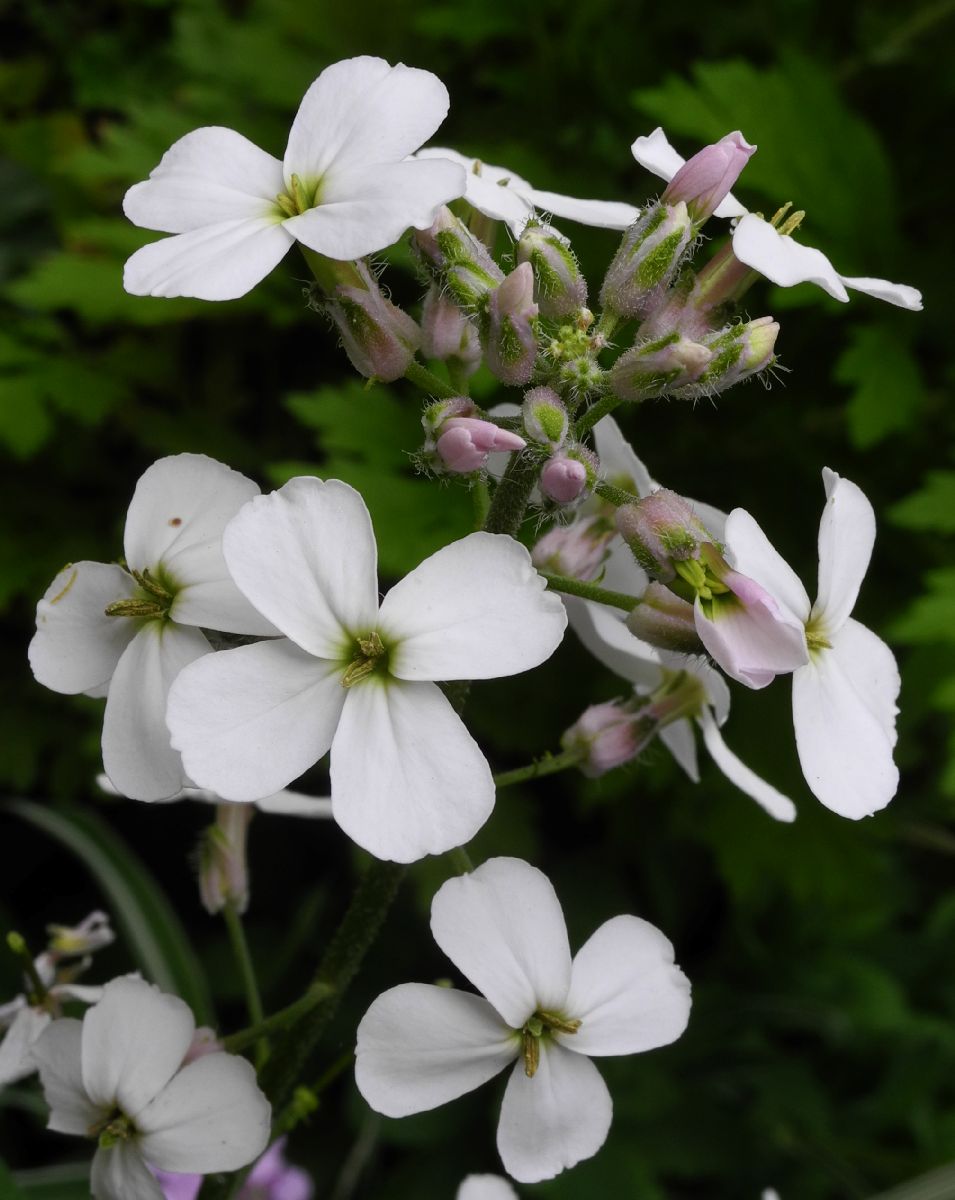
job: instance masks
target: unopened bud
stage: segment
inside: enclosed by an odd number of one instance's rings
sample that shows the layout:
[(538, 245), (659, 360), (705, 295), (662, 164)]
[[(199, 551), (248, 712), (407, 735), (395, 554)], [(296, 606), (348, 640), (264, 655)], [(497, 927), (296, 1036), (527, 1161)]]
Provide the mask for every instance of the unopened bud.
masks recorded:
[(519, 385), (528, 383), (533, 372), (537, 354), (536, 323), (539, 309), (533, 299), (534, 279), (530, 263), (521, 263), (488, 297), (485, 344), (487, 365), (494, 376), (506, 384)]
[(713, 351), (700, 343), (689, 339), (676, 331), (666, 336), (636, 345), (620, 357), (608, 373), (608, 383), (612, 392), (622, 400), (637, 401), (690, 385), (698, 380), (714, 357)]
[(90, 914), (76, 927), (51, 924), (47, 926), (47, 931), (50, 936), (48, 951), (55, 958), (77, 955), (84, 955), (109, 945), (115, 940), (115, 935), (111, 928), (109, 916), (99, 910)]
[(413, 319), (384, 296), (375, 277), (365, 263), (357, 263), (362, 279), (362, 286), (336, 285), (324, 306), (337, 328), (347, 355), (355, 369), (366, 378), (390, 382), (402, 377), (410, 364), (421, 341), (421, 330)]
[(745, 323), (736, 324), (704, 338), (704, 344), (712, 355), (711, 361), (693, 384), (677, 393), (692, 398), (698, 395), (713, 395), (724, 391), (770, 367), (775, 361), (775, 344), (780, 326), (770, 315)]
[(444, 422), (436, 442), (435, 452), (446, 470), (452, 473), (467, 474), (483, 468), (491, 452), (522, 450), (526, 444), (523, 438), (490, 422), (470, 417), (453, 417)]
[(432, 284), (424, 298), (421, 321), (421, 353), (427, 358), (459, 363), (466, 376), (472, 374), (480, 364), (481, 352), (480, 341), (475, 323), (436, 284)]
[(525, 393), (522, 411), (525, 432), (534, 441), (555, 450), (561, 446), (567, 434), (569, 423), (567, 410), (557, 393), (549, 387), (541, 386), (532, 389)]
[(436, 439), (446, 421), (455, 417), (472, 417), (479, 411), (476, 404), (469, 397), (459, 396), (448, 399), (437, 400), (426, 407), (422, 415), (422, 424), (427, 438), (431, 443)]
[(713, 144), (704, 148), (686, 162), (672, 178), (662, 197), (662, 202), (672, 204), (684, 200), (693, 219), (698, 225), (708, 219), (731, 190), (756, 147), (749, 144), (739, 131), (734, 131)]
[(694, 223), (683, 201), (673, 205), (658, 203), (652, 206), (626, 233), (605, 277), (600, 296), (602, 306), (623, 317), (641, 317), (650, 311), (678, 269), (695, 236)]
[(427, 268), (456, 304), (469, 313), (483, 309), (489, 293), (503, 281), (504, 275), (491, 256), (486, 246), (445, 206), (440, 210), (434, 223), (427, 231), (412, 231), (412, 243)]
[(640, 566), (653, 578), (665, 583), (676, 578), (675, 563), (698, 558), (702, 544), (712, 542), (712, 535), (708, 532), (685, 499), (668, 489), (658, 489), (635, 503), (622, 506), (616, 510), (616, 525)]
[(536, 294), (541, 316), (550, 319), (561, 319), (572, 315), (587, 303), (587, 285), (568, 241), (564, 236), (550, 226), (532, 220), (527, 224), (517, 244), (517, 259), (519, 263), (529, 262), (533, 270), (536, 286)]
[(566, 525), (557, 525), (540, 538), (532, 550), (532, 562), (537, 569), (564, 576), (584, 580), (592, 580), (596, 577), (609, 552), (609, 546), (616, 534), (614, 527), (602, 516), (598, 514)]
[(581, 445), (569, 445), (549, 459), (543, 466), (539, 481), (539, 489), (544, 496), (559, 505), (572, 504), (592, 492), (598, 478), (599, 462), (593, 452)]
[(635, 636), (649, 645), (674, 652), (690, 654), (703, 652), (703, 646), (696, 629), (693, 605), (680, 597), (658, 582), (651, 582), (644, 591), (639, 602), (626, 617), (626, 625)]
[(204, 833), (199, 852), (200, 877), (199, 881), (201, 902), (208, 912), (213, 914), (219, 912), (229, 904), (239, 913), (245, 912), (249, 898), (249, 886), (246, 850), (247, 832), (254, 810), (252, 804), (224, 803), (217, 806), (216, 820)]
[(658, 724), (644, 707), (634, 712), (629, 702), (613, 701), (588, 707), (576, 722), (561, 736), (561, 745), (565, 750), (576, 751), (581, 755), (579, 768), (586, 777), (597, 777), (636, 758), (657, 732)]

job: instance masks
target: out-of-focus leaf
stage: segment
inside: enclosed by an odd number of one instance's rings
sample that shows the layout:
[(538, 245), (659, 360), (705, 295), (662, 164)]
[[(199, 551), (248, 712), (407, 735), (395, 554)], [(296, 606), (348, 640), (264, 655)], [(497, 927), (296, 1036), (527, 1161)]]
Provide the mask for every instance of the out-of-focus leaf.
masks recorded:
[(50, 435), (52, 424), (43, 399), (28, 376), (19, 375), (0, 379), (0, 440), (15, 457), (23, 459), (28, 458), (40, 448)]
[(4, 1200), (26, 1200), (27, 1195), (18, 1184), (9, 1170), (2, 1160), (0, 1160), (0, 1197)]
[(836, 364), (835, 379), (853, 389), (847, 405), (848, 430), (852, 443), (863, 450), (871, 447), (890, 434), (911, 426), (923, 405), (924, 390), (918, 364), (911, 350), (896, 337), (891, 328), (878, 325), (866, 325), (855, 328), (849, 335), (849, 343)]
[(929, 471), (921, 488), (892, 507), (889, 512), (889, 517), (894, 523), (907, 528), (945, 533), (955, 533), (955, 471)]
[(145, 865), (121, 839), (95, 814), (75, 807), (49, 807), (24, 800), (12, 800), (7, 805), (10, 811), (62, 843), (83, 862), (103, 889), (111, 915), (128, 940), (131, 952), (148, 979), (164, 990), (181, 996), (191, 1007), (199, 1024), (212, 1023), (211, 1003), (202, 967), (174, 910), (158, 887)]
[[(90, 1176), (90, 1166), (88, 1162), (77, 1162), (19, 1171), (12, 1177), (14, 1184), (20, 1190), (9, 1193), (15, 1200), (48, 1200), (89, 1200)], [(3, 1200), (8, 1200), (7, 1192), (0, 1190)], [(0, 1174), (0, 1186), (4, 1179)]]
[(955, 568), (942, 568), (928, 573), (926, 577), (927, 589), (893, 625), (890, 632), (892, 637), (911, 643), (936, 642), (955, 642)]

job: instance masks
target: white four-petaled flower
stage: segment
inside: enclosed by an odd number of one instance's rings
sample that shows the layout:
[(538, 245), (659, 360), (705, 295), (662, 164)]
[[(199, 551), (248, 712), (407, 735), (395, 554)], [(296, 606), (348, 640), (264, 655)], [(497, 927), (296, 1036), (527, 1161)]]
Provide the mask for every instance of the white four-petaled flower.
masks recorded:
[(254, 1160), (266, 1148), (270, 1130), (270, 1105), (256, 1084), (253, 1067), (243, 1058), (221, 1052), (208, 1053), (183, 1066), (196, 1028), (189, 1006), (140, 979), (124, 977), (107, 984), (101, 1000), (87, 1011), (82, 1021), (66, 1018), (54, 1021), (33, 1046), (45, 1096), (51, 1110), (47, 1128), (58, 1132), (96, 1138), (99, 1144), (92, 1163), (91, 1190), (95, 1200), (162, 1200), (162, 1191), (147, 1164), (169, 1171), (206, 1173), (235, 1170)]
[(135, 225), (176, 235), (141, 248), (126, 263), (125, 288), (133, 294), (223, 300), (241, 297), (276, 266), (296, 240), (328, 259), (353, 260), (393, 245), (409, 227), (428, 228), (440, 206), (464, 193), (463, 168), (445, 159), (422, 161), (407, 158), (437, 129), (448, 111), (448, 93), (443, 83), (430, 72), (366, 56), (339, 62), (325, 69), (307, 91), (292, 125), (283, 163), (236, 132), (222, 127), (202, 128), (184, 136), (170, 148), (148, 179), (127, 191), (123, 210)]
[(276, 792), (309, 768), (331, 748), (331, 790), (334, 819), (357, 843), (382, 858), (406, 862), (459, 845), (470, 838), (489, 816), (495, 798), (489, 765), (435, 680), (486, 679), (518, 673), (540, 664), (558, 647), (567, 621), (562, 604), (532, 567), (527, 550), (510, 537), (478, 532), (440, 549), (396, 585), (379, 605), (376, 545), (369, 515), (361, 496), (345, 483), (302, 477), (246, 505), (225, 531), (223, 546), (228, 567), (242, 592), (286, 637), (213, 654), (186, 667), (169, 693), (168, 724), (191, 779), (230, 800), (250, 800)]
[(357, 1040), (356, 1081), (363, 1096), (375, 1110), (394, 1118), (432, 1109), (478, 1087), (513, 1063), (498, 1125), (497, 1145), (506, 1171), (522, 1183), (547, 1179), (595, 1154), (608, 1136), (613, 1101), (590, 1056), (633, 1054), (669, 1044), (684, 1032), (690, 1012), (690, 984), (673, 960), (673, 947), (658, 929), (635, 916), (622, 915), (603, 923), (572, 959), (562, 911), (552, 884), (540, 871), (520, 859), (496, 858), (440, 887), (432, 902), (431, 929), (439, 946), (483, 996), (425, 984), (404, 984), (379, 995), (359, 1024)]

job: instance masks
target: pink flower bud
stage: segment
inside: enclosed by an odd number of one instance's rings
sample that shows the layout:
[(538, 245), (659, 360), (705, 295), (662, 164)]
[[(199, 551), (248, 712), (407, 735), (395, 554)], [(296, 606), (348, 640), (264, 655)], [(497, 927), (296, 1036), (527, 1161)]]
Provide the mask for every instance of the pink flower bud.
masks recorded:
[(567, 750), (578, 750), (582, 756), (579, 766), (583, 774), (589, 777), (598, 777), (610, 770), (636, 758), (657, 732), (658, 724), (644, 707), (635, 712), (625, 702), (613, 701), (588, 707), (580, 717), (561, 737), (561, 746)]
[(711, 395), (722, 392), (770, 367), (775, 361), (775, 344), (780, 327), (769, 315), (751, 321), (730, 326), (704, 339), (704, 344), (712, 354), (712, 360), (693, 385), (686, 389), (684, 394), (694, 397), (698, 394)]
[(374, 276), (364, 263), (357, 264), (364, 286), (337, 285), (324, 306), (337, 327), (348, 358), (359, 373), (367, 378), (390, 382), (402, 377), (410, 364), (420, 343), (422, 331), (409, 315), (385, 298)]
[(605, 277), (600, 296), (602, 306), (623, 317), (643, 317), (652, 311), (680, 266), (695, 237), (694, 223), (683, 201), (673, 205), (658, 203), (647, 210), (625, 234)]
[(674, 579), (676, 574), (674, 563), (699, 557), (701, 544), (712, 542), (712, 535), (708, 532), (685, 499), (668, 489), (658, 489), (635, 503), (622, 506), (616, 512), (616, 526), (640, 565), (651, 577), (666, 583)]
[(525, 392), (522, 410), (525, 431), (532, 440), (554, 450), (560, 447), (567, 434), (569, 423), (567, 409), (556, 392), (552, 388), (541, 386)]
[(228, 904), (232, 904), (239, 913), (244, 912), (249, 901), (249, 886), (246, 851), (247, 830), (254, 811), (254, 805), (238, 803), (223, 803), (217, 805), (215, 822), (205, 831), (199, 853), (200, 876), (199, 881), (201, 902), (208, 912), (213, 914), (220, 911)]
[(424, 357), (446, 361), (453, 361), (460, 364), (466, 375), (472, 374), (480, 364), (481, 352), (479, 337), (475, 323), (437, 285), (432, 284), (424, 298), (421, 322), (421, 349)]
[(614, 394), (625, 400), (635, 401), (663, 394), (689, 385), (698, 380), (714, 357), (713, 351), (698, 342), (690, 340), (676, 331), (663, 337), (637, 344), (619, 358), (608, 374), (609, 385)]
[(533, 299), (534, 283), (533, 271), (529, 263), (525, 262), (516, 267), (488, 297), (485, 344), (487, 365), (494, 376), (506, 384), (519, 385), (529, 382), (533, 371), (537, 354), (536, 326), (538, 308)]
[(568, 577), (591, 581), (596, 577), (609, 552), (609, 546), (615, 535), (615, 530), (600, 514), (574, 521), (571, 525), (557, 525), (540, 538), (532, 550), (532, 562), (536, 568)]
[(526, 442), (516, 434), (485, 421), (469, 417), (452, 417), (444, 422), (436, 443), (436, 452), (447, 472), (467, 474), (483, 468), (486, 464), (488, 456), (492, 451), (511, 451), (524, 449)]
[(427, 231), (412, 231), (412, 244), (427, 268), (456, 304), (469, 313), (483, 309), (489, 293), (503, 281), (504, 275), (480, 240), (447, 207), (440, 209), (434, 224)]
[(535, 277), (537, 301), (542, 316), (549, 319), (562, 319), (570, 316), (587, 304), (587, 285), (568, 241), (558, 231), (547, 225), (532, 220), (526, 226), (517, 244), (517, 262), (530, 262)]
[(672, 204), (684, 201), (695, 222), (702, 223), (711, 215), (730, 191), (756, 147), (749, 144), (739, 131), (734, 131), (713, 144), (704, 148), (685, 163), (673, 177), (663, 195), (662, 202)]
[(679, 653), (693, 654), (703, 652), (703, 646), (696, 628), (693, 605), (675, 594), (658, 582), (651, 582), (644, 591), (639, 603), (631, 610), (626, 619), (626, 625), (634, 635), (651, 646)]

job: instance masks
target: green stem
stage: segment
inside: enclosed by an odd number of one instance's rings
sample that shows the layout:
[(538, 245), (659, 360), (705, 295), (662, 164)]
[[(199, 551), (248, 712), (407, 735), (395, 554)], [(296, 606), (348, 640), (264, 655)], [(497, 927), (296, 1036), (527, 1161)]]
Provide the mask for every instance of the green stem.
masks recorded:
[(540, 572), (551, 589), (621, 609), (630, 613), (641, 602), (640, 598), (607, 589), (576, 579), (552, 574), (545, 572)]
[(416, 361), (412, 361), (405, 372), (405, 377), (435, 398), (448, 399), (462, 395), (452, 385), (443, 381), (424, 366)]
[(577, 749), (563, 751), (557, 754), (548, 754), (526, 766), (494, 775), (494, 783), (498, 789), (536, 778), (557, 773), (578, 765), (581, 760), (581, 752)]
[(325, 984), (313, 984), (302, 997), (259, 1022), (220, 1039), (224, 1050), (232, 1053), (240, 1051), (262, 1038), (285, 1029), (299, 1017), (330, 995), (330, 990)]
[(478, 480), (472, 485), (471, 490), (475, 518), (474, 525), (476, 530), (484, 529), (490, 505), (490, 497), (487, 485), (483, 480)]
[(465, 847), (461, 846), (454, 848), (448, 852), (448, 856), (456, 871), (460, 874), (467, 874), (473, 871), (474, 867)]
[(514, 453), (505, 472), (495, 489), (484, 525), (485, 531), (516, 536), (523, 520), (531, 493), (542, 463), (530, 453)]
[(618, 507), (625, 505), (637, 503), (641, 498), (637, 495), (604, 482), (598, 482), (595, 488), (596, 494)]
[[(241, 975), (249, 1019), (252, 1026), (264, 1024), (264, 1012), (253, 964), (241, 919), (234, 902), (228, 900), (222, 911), (235, 959)], [(260, 1039), (257, 1046), (256, 1055), (257, 1066), (261, 1067), (268, 1052), (268, 1044), (264, 1039)]]
[(589, 407), (577, 421), (575, 427), (575, 436), (578, 441), (603, 417), (613, 412), (624, 401), (611, 393), (609, 393)]

